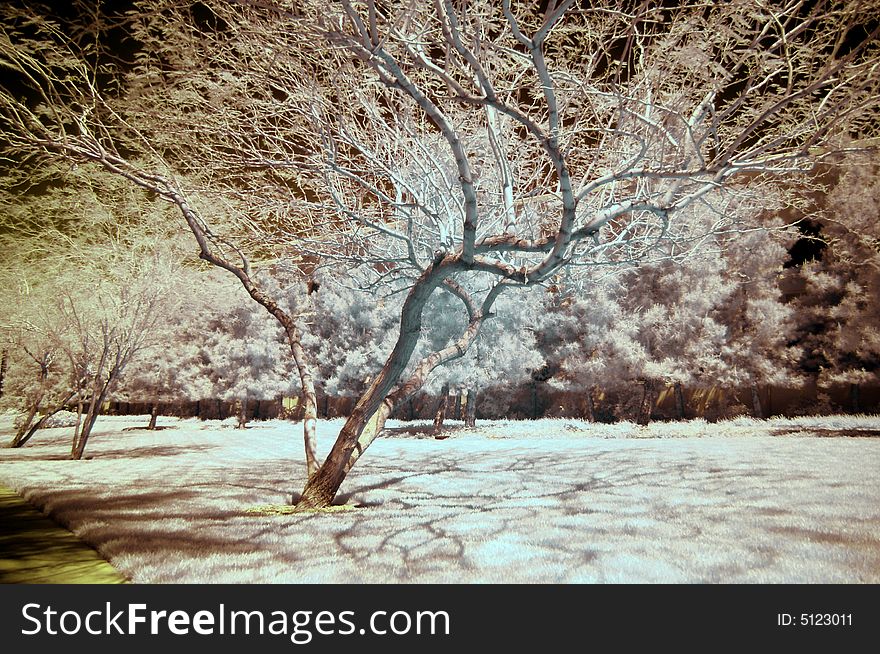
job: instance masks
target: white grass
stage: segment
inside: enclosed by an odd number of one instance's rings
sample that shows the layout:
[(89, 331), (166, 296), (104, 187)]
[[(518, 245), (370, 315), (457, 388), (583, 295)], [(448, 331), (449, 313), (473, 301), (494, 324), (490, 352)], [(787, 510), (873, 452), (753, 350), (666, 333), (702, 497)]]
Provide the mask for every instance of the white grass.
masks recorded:
[[(375, 443), (342, 487), (339, 500), (360, 507), (332, 513), (289, 515), (264, 510), (267, 505), (284, 504), (304, 483), (300, 426), (271, 420), (242, 431), (214, 422), (160, 418), (161, 432), (123, 429), (146, 424), (148, 416), (100, 418), (83, 462), (68, 461), (70, 429), (41, 430), (24, 449), (0, 449), (0, 482), (13, 487), (87, 541), (136, 582), (731, 582), (880, 583), (880, 419), (869, 416), (675, 423), (597, 425), (575, 420), (483, 422), (473, 431), (453, 422), (449, 440), (438, 441), (403, 423), (391, 423), (392, 433)], [(319, 422), (319, 446), (326, 453), (342, 422)], [(0, 438), (10, 441), (12, 415), (0, 415)]]

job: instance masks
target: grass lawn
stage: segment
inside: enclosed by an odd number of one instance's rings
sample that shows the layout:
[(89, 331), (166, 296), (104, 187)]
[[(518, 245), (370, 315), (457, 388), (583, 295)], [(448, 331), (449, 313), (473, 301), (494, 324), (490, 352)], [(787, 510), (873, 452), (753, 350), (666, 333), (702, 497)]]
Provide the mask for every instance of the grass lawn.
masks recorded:
[[(169, 428), (154, 432), (126, 428), (146, 424), (147, 417), (101, 417), (82, 461), (68, 461), (70, 428), (43, 430), (24, 449), (0, 449), (0, 482), (14, 489), (85, 540), (135, 583), (178, 582), (252, 583), (257, 582), (587, 582), (880, 583), (880, 418), (841, 416), (795, 420), (659, 423), (644, 429), (628, 423), (597, 425), (571, 420), (483, 422), (475, 431), (456, 426), (440, 441), (398, 422), (374, 444), (343, 485), (337, 502), (349, 506), (337, 511), (292, 515), (280, 508), (304, 483), (300, 425), (276, 421), (254, 423), (244, 431), (225, 423), (159, 418)], [(342, 422), (319, 422), (319, 447), (326, 454)], [(12, 427), (8, 416), (0, 420), (0, 439), (11, 441)]]

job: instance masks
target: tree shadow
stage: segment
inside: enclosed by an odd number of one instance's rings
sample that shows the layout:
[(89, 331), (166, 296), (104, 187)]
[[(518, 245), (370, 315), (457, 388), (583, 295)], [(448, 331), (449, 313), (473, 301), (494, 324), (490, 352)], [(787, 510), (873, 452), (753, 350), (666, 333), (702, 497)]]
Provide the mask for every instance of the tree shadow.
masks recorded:
[[(664, 441), (621, 447), (592, 447), (588, 440), (581, 449), (554, 450), (552, 440), (546, 453), (511, 442), (509, 447), (480, 450), (445, 446), (395, 449), (395, 456), (364, 458), (346, 481), (334, 504), (355, 506), (355, 510), (289, 515), (249, 515), (249, 507), (300, 500), (283, 470), (259, 460), (229, 466), (219, 462), (197, 468), (165, 466), (146, 477), (104, 486), (88, 483), (75, 468), (59, 489), (35, 491), (33, 500), (112, 560), (117, 556), (135, 580), (192, 581), (214, 574), (219, 581), (295, 581), (311, 570), (320, 581), (373, 582), (531, 582), (612, 581), (720, 582), (750, 579), (749, 575), (771, 573), (797, 543), (859, 551), (863, 565), (880, 571), (880, 549), (864, 536), (845, 536), (846, 515), (824, 525), (811, 516), (812, 498), (794, 489), (823, 486), (821, 472), (766, 457), (749, 460), (678, 448)], [(876, 523), (861, 524), (862, 532), (877, 533)], [(692, 561), (682, 557), (697, 548), (701, 554)], [(826, 486), (830, 492), (847, 493), (847, 488)]]

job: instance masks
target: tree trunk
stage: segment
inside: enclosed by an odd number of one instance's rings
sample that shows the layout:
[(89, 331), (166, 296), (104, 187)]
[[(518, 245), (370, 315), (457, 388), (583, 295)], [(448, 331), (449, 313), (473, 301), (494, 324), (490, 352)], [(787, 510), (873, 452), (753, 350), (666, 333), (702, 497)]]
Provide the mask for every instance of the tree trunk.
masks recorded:
[(46, 413), (24, 433), (20, 428), (21, 435), (17, 434), (10, 447), (15, 448), (24, 446), (38, 430), (43, 428), (50, 418), (65, 408), (67, 404), (72, 398), (75, 393), (71, 393), (60, 402), (52, 409)]
[(683, 388), (681, 382), (675, 382), (673, 388), (676, 411), (676, 415), (679, 420), (683, 420), (686, 416), (685, 411), (685, 404), (683, 392)]
[(597, 410), (595, 402), (595, 386), (590, 386), (586, 393), (587, 407), (587, 418), (589, 422), (597, 422)]
[(449, 383), (443, 385), (441, 392), (441, 398), (435, 413), (432, 432), (436, 437), (442, 430), (448, 405), (449, 391)]
[(248, 398), (246, 394), (244, 397), (240, 398), (238, 403), (239, 407), (238, 415), (238, 419), (236, 429), (242, 429), (246, 428), (248, 417), (247, 408), (248, 410)]
[[(381, 409), (380, 415), (389, 415), (395, 404), (422, 388), (430, 372), (439, 365), (462, 356), (476, 337), (484, 319), (496, 299), (506, 287), (500, 283), (487, 296), (479, 310), (467, 305), (471, 319), (467, 329), (455, 343), (421, 360), (412, 376), (392, 393), (392, 389), (408, 364), (421, 332), (422, 311), (434, 289), (444, 281), (444, 277), (460, 269), (459, 259), (448, 259), (429, 267), (411, 289), (402, 307), (400, 330), (394, 347), (386, 362), (370, 386), (358, 401), (338, 436), (329, 454), (315, 475), (310, 477), (297, 504), (298, 511), (329, 506), (349, 471), (379, 432), (361, 439), (368, 421)], [(446, 261), (452, 262), (438, 268), (434, 267)]]
[(151, 407), (151, 412), (147, 430), (156, 430), (156, 426), (158, 413), (158, 404), (154, 402)]
[(48, 379), (48, 366), (44, 359), (40, 364), (39, 385), (37, 393), (28, 410), (26, 418), (17, 431), (11, 444), (13, 448), (19, 447), (26, 442), (25, 435), (30, 431), (33, 426), (33, 422), (39, 410), (39, 406), (44, 397)]
[(84, 454), (85, 449), (91, 433), (96, 421), (100, 414), (100, 410), (101, 402), (95, 405), (90, 407), (83, 421), (82, 430), (79, 437), (79, 441), (75, 449), (73, 458), (77, 460), (81, 460)]
[(16, 448), (22, 446), (26, 441), (25, 434), (29, 433), (34, 426), (34, 419), (36, 416), (37, 410), (37, 405), (35, 402), (30, 408), (26, 417), (17, 431), (9, 447)]
[(408, 420), (412, 422), (415, 418), (414, 398), (411, 396), (407, 398), (408, 412)]
[(0, 398), (2, 398), (5, 379), (6, 374), (8, 366), (8, 349), (4, 348), (0, 354)]
[(760, 396), (758, 385), (753, 382), (750, 387), (751, 396), (753, 412), (754, 417), (761, 419), (765, 418)]
[(535, 420), (538, 418), (538, 403), (537, 382), (533, 380), (530, 384), (531, 396), (531, 402), (532, 406), (531, 409), (532, 419)]
[(53, 413), (42, 416), (41, 419), (31, 426), (29, 430), (16, 442), (11, 445), (12, 448), (22, 447), (27, 443), (38, 430), (42, 428), (54, 412)]
[(465, 426), (469, 428), (474, 428), (476, 421), (477, 393), (476, 388), (471, 388), (467, 390), (467, 399), (465, 415)]
[(643, 393), (638, 415), (637, 420), (637, 424), (644, 426), (650, 423), (651, 415), (656, 399), (656, 392), (653, 381), (648, 380), (643, 383)]
[(849, 389), (849, 393), (851, 408), (852, 413), (861, 413), (860, 390), (860, 385), (857, 383), (851, 383)]
[[(96, 377), (92, 387), (92, 393), (85, 418), (82, 424), (82, 430), (79, 434), (79, 438), (74, 437), (73, 458), (77, 460), (82, 459), (89, 437), (109, 391), (121, 369), (114, 367), (108, 375), (106, 380), (102, 383), (100, 378)], [(106, 349), (101, 361), (98, 366), (98, 371), (103, 367), (106, 354)]]
[(71, 458), (75, 459), (79, 441), (81, 425), (82, 421), (83, 403), (82, 399), (79, 399), (77, 403), (77, 417), (74, 429), (73, 441), (71, 451)]

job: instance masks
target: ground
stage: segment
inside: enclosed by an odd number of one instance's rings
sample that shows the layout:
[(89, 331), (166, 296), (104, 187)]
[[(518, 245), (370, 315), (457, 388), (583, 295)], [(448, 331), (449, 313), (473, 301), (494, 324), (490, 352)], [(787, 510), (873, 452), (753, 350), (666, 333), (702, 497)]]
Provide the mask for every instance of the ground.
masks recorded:
[[(880, 583), (880, 417), (755, 421), (659, 423), (643, 429), (628, 423), (601, 427), (571, 420), (482, 423), (475, 431), (456, 426), (443, 441), (394, 423), (390, 435), (376, 441), (343, 485), (338, 500), (347, 510), (301, 515), (274, 510), (302, 488), (304, 480), (300, 426), (279, 421), (256, 423), (244, 431), (215, 421), (160, 419), (169, 428), (156, 432), (126, 429), (146, 422), (146, 417), (101, 418), (82, 462), (68, 460), (70, 429), (43, 430), (24, 449), (0, 449), (0, 479), (88, 543), (134, 582), (256, 583), (261, 582), (541, 582)], [(318, 446), (326, 453), (342, 422), (321, 421)], [(0, 422), (0, 439), (11, 440), (11, 421)]]

